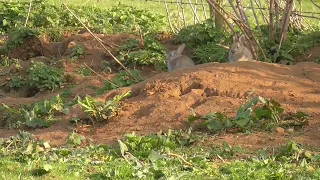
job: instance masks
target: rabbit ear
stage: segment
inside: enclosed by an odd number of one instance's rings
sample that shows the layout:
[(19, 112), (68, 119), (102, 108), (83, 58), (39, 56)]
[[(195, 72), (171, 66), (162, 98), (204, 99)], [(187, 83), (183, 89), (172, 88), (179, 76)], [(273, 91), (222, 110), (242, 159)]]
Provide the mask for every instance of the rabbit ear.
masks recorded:
[(184, 43), (180, 45), (177, 50), (177, 54), (181, 54), (185, 48), (185, 43)]
[(244, 44), (246, 40), (246, 39), (245, 35), (241, 35), (239, 39), (240, 43)]
[(235, 35), (233, 35), (233, 42), (236, 42), (237, 40), (237, 36)]

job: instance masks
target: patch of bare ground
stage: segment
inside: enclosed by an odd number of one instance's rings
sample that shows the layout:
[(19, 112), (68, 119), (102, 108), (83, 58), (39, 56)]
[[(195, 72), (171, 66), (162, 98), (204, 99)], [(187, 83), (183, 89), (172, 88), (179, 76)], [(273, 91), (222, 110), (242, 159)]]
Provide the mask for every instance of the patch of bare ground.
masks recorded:
[[(128, 87), (114, 90), (99, 97), (98, 100), (104, 100), (110, 98), (119, 93), (123, 93), (128, 90), (132, 90), (132, 96), (123, 102), (121, 113), (104, 125), (98, 125), (94, 128), (77, 128), (79, 133), (99, 144), (113, 142), (124, 134), (134, 132), (141, 134), (147, 134), (161, 130), (188, 128), (186, 122), (192, 108), (199, 114), (203, 115), (212, 112), (223, 112), (230, 116), (234, 116), (238, 107), (246, 101), (252, 93), (267, 98), (273, 98), (280, 103), (288, 112), (303, 111), (312, 116), (309, 124), (302, 129), (293, 133), (280, 134), (275, 132), (262, 132), (247, 134), (228, 134), (212, 137), (210, 143), (215, 143), (225, 141), (232, 145), (238, 145), (252, 149), (257, 149), (262, 147), (275, 146), (293, 139), (300, 143), (307, 144), (320, 147), (320, 83), (320, 65), (315, 63), (299, 63), (293, 66), (255, 62), (239, 62), (237, 63), (210, 63), (168, 73), (161, 73), (149, 78), (138, 84)], [(44, 129), (30, 130), (31, 133), (42, 139), (48, 140), (54, 145), (63, 145), (70, 130), (68, 118), (81, 114), (78, 108), (74, 108), (68, 116), (51, 127)], [(34, 100), (30, 98), (25, 99), (4, 97), (0, 99), (4, 103), (29, 103)], [(88, 85), (85, 81), (75, 86), (76, 92), (90, 93)], [(0, 137), (6, 137), (16, 134), (17, 130), (9, 130), (1, 129)]]

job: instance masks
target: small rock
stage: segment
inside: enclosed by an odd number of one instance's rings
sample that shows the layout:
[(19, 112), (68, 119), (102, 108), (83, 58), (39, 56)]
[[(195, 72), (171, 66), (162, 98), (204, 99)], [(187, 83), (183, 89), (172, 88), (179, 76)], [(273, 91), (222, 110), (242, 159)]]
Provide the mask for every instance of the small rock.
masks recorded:
[(191, 92), (195, 94), (200, 95), (200, 96), (203, 95), (204, 91), (203, 89), (191, 89)]
[(294, 132), (294, 129), (293, 128), (289, 128), (288, 130), (287, 128), (287, 132), (292, 133)]
[(285, 133), (285, 129), (280, 127), (277, 127), (276, 130), (277, 133), (283, 135)]

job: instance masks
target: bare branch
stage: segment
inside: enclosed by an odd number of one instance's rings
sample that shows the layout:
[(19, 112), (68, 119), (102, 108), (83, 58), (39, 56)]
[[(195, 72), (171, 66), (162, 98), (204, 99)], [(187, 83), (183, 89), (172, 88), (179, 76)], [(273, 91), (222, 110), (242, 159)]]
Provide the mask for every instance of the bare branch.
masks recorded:
[(134, 75), (133, 77), (133, 74), (118, 60), (106, 47), (99, 39), (100, 38), (97, 38), (85, 24), (73, 13), (65, 3), (62, 3), (71, 14), (76, 18), (89, 33), (93, 36), (108, 53), (120, 66), (126, 70), (131, 77), (137, 81), (138, 81)]

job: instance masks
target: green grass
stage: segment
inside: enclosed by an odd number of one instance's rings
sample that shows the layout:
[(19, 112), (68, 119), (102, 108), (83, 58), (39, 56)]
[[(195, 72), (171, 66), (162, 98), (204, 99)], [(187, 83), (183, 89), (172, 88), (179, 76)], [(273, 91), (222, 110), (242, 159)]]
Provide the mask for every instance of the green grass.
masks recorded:
[[(133, 5), (143, 9), (149, 10), (152, 12), (166, 16), (167, 16), (165, 5), (163, 0), (159, 0), (159, 2), (155, 1), (135, 0), (103, 0), (99, 1), (81, 0), (68, 0), (64, 1), (60, 0), (48, 0), (49, 3), (55, 4), (60, 6), (62, 2), (71, 5), (80, 5), (94, 8), (95, 7), (104, 7), (107, 9), (113, 6), (117, 6), (119, 3), (129, 5)], [(168, 7), (170, 16), (174, 27), (181, 29), (183, 26), (183, 22), (178, 14), (181, 10), (178, 11), (178, 5), (175, 3), (168, 3)], [(184, 6), (187, 26), (188, 25), (194, 24), (194, 17), (192, 9), (189, 4), (185, 4)], [(317, 7), (313, 5), (311, 1), (303, 1), (301, 8), (303, 12), (320, 12), (320, 11)], [(200, 21), (204, 21), (205, 19), (203, 8), (200, 4), (197, 7), (198, 16)], [(249, 18), (249, 20), (252, 26), (256, 26), (254, 19), (253, 14), (251, 9), (246, 9), (246, 12)], [(306, 21), (312, 25), (320, 26), (320, 21), (316, 19), (305, 18)], [(256, 8), (256, 12), (259, 18), (260, 25), (264, 23), (260, 11)], [(209, 9), (208, 4), (204, 1), (205, 5), (205, 9), (207, 17), (209, 17)], [(244, 0), (244, 7), (250, 7), (250, 0)], [(299, 11), (300, 5), (298, 0), (294, 0), (296, 1), (296, 6)], [(268, 10), (263, 11), (266, 16), (268, 16)], [(263, 7), (267, 7), (264, 1), (262, 1)], [(174, 0), (167, 0), (167, 2), (177, 2)], [(228, 7), (228, 11), (230, 12), (232, 8)], [(320, 15), (315, 14), (316, 17), (320, 18)], [(184, 0), (183, 2), (188, 3), (188, 0)], [(198, 0), (198, 3), (201, 4), (201, 0)], [(229, 6), (229, 3), (226, 3), (226, 6)], [(192, 0), (190, 1), (194, 2), (197, 0)], [(311, 13), (306, 15), (312, 15)], [(254, 4), (255, 8), (257, 6)]]
[[(140, 8), (148, 9), (153, 12), (156, 12), (160, 14), (165, 16), (167, 15), (164, 2), (163, 0), (160, 0), (160, 2), (149, 1), (139, 0), (108, 0), (94, 1), (94, 2), (86, 0), (68, 0), (64, 1), (58, 0), (51, 0), (49, 1), (55, 4), (60, 4), (65, 1), (68, 4), (75, 4), (89, 6), (104, 6), (108, 7), (116, 5), (120, 3), (128, 5), (134, 5)], [(168, 3), (168, 7), (170, 15), (174, 24), (178, 27), (182, 27), (182, 21), (178, 15), (178, 8), (177, 4), (173, 3), (174, 4)], [(303, 12), (320, 12), (320, 11), (317, 7), (313, 5), (311, 1), (303, 1), (301, 8)], [(194, 17), (193, 12), (189, 4), (184, 5), (187, 24), (189, 25), (194, 24)], [(201, 21), (205, 20), (204, 12), (202, 6), (198, 4), (197, 10), (199, 18)], [(246, 12), (249, 18), (252, 25), (255, 26), (255, 23), (252, 11), (251, 9), (246, 9)], [(320, 21), (316, 19), (305, 18), (306, 21), (311, 24), (316, 26), (320, 26)], [(204, 0), (205, 6), (205, 10), (208, 17), (209, 15), (209, 11), (208, 4)], [(256, 13), (258, 14), (260, 23), (263, 23), (262, 17), (260, 12), (257, 8)], [(244, 0), (244, 7), (250, 7), (250, 0)], [(299, 0), (295, 0), (297, 9), (298, 11), (300, 8)], [(264, 1), (262, 1), (263, 7), (267, 7)], [(174, 0), (167, 0), (167, 2), (177, 2)], [(268, 11), (262, 12), (266, 15), (268, 15)], [(197, 0), (199, 4), (201, 3), (201, 0)], [(185, 3), (188, 3), (188, 0), (184, 0)], [(225, 4), (229, 7), (229, 2)], [(227, 8), (230, 12), (232, 8)], [(316, 17), (320, 18), (319, 13)], [(192, 0), (190, 1), (195, 2), (196, 0)], [(256, 8), (257, 6), (254, 4)], [(312, 14), (307, 14), (310, 15)]]
[[(27, 145), (25, 148), (10, 148), (13, 144), (0, 143), (0, 179), (7, 179), (111, 179), (203, 179), (316, 179), (320, 179), (319, 161), (320, 163), (319, 150), (310, 150), (310, 148), (291, 142), (273, 151), (269, 149), (262, 149), (258, 151), (254, 151), (237, 147), (231, 146), (226, 143), (219, 145), (208, 145), (204, 146), (194, 142), (206, 141), (206, 139), (202, 134), (187, 133), (172, 131), (167, 134), (161, 135), (139, 136), (133, 134), (127, 135), (124, 141), (117, 146), (110, 146), (104, 145), (73, 148), (69, 147), (59, 148), (47, 148), (47, 151), (28, 151)], [(33, 147), (41, 145), (41, 142), (31, 141)]]

